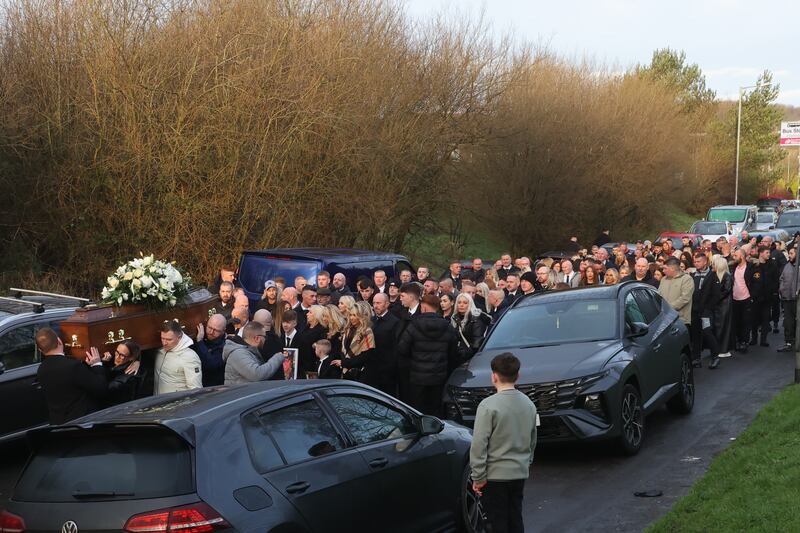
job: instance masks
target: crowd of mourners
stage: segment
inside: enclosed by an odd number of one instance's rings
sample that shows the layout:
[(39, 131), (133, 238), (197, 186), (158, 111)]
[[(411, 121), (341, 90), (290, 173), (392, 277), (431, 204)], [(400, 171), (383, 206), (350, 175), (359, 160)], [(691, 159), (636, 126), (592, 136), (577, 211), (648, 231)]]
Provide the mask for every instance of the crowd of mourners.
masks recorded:
[[(480, 347), (488, 329), (517, 299), (539, 292), (635, 281), (651, 285), (677, 312), (691, 333), (693, 365), (700, 367), (703, 349), (710, 350), (709, 368), (715, 368), (734, 351), (744, 353), (752, 345), (769, 346), (769, 334), (779, 334), (780, 319), (783, 314), (783, 338), (778, 351), (794, 351), (797, 286), (795, 258), (800, 232), (788, 243), (743, 234), (695, 244), (690, 239), (612, 243), (606, 229), (589, 248), (580, 245), (574, 236), (564, 245), (565, 251), (533, 262), (527, 257), (512, 258), (507, 252), (491, 265), (476, 257), (467, 267), (453, 260), (445, 272), (436, 277), (427, 266), (397, 272), (396, 280), (380, 269), (355, 281), (356, 292), (342, 273), (319, 272), (315, 279), (271, 279), (266, 281), (262, 295), (253, 308), (231, 269), (222, 269), (212, 289), (221, 299), (216, 313), (198, 327), (194, 340), (175, 322), (164, 322), (154, 368), (154, 394), (204, 387), (280, 379), (339, 378), (361, 381), (395, 396), (427, 414), (441, 415), (441, 401), (444, 384), (453, 369), (469, 361)], [(95, 406), (126, 401), (135, 394), (138, 348), (131, 340), (119, 346), (115, 354), (86, 353), (89, 365), (108, 367), (108, 371), (86, 379), (98, 381)], [(42, 353), (64, 353), (55, 333), (46, 337), (41, 336)], [(297, 364), (287, 356), (297, 350)]]
[(590, 248), (581, 246), (573, 236), (561, 257), (545, 257), (533, 263), (530, 258), (504, 254), (491, 265), (476, 257), (467, 268), (454, 260), (443, 274), (435, 277), (427, 266), (398, 272), (393, 280), (382, 269), (356, 280), (354, 293), (344, 275), (321, 271), (315, 279), (269, 279), (254, 310), (230, 270), (223, 269), (214, 288), (221, 298), (220, 314), (212, 317), (205, 328), (199, 327), (196, 342), (185, 346), (198, 354), (203, 369), (196, 385), (208, 386), (285, 378), (285, 347), (299, 350), (297, 378), (343, 378), (361, 381), (400, 398), (427, 414), (439, 414), (443, 386), (452, 369), (468, 361), (477, 352), (489, 327), (517, 299), (536, 292), (636, 281), (651, 285), (676, 310), (691, 332), (693, 364), (699, 367), (702, 350), (709, 349), (711, 369), (734, 351), (745, 353), (750, 345), (769, 346), (769, 333), (777, 333), (782, 310), (784, 318), (784, 338), (779, 351), (793, 351), (796, 295), (795, 250), (800, 235), (787, 245), (766, 236), (760, 239), (746, 235), (703, 242), (696, 246), (686, 237), (677, 248), (672, 239), (613, 244), (605, 230)]

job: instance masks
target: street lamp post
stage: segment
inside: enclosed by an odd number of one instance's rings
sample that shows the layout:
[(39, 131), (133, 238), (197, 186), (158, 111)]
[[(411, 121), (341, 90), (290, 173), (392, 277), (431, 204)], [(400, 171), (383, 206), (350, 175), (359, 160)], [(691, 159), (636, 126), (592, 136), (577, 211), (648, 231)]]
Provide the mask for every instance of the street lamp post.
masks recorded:
[(740, 152), (741, 123), (742, 103), (742, 97), (745, 90), (757, 88), (768, 84), (755, 84), (757, 85), (739, 87), (738, 110), (737, 121), (737, 134), (736, 157), (735, 182), (735, 192), (734, 205), (738, 205), (739, 170)]

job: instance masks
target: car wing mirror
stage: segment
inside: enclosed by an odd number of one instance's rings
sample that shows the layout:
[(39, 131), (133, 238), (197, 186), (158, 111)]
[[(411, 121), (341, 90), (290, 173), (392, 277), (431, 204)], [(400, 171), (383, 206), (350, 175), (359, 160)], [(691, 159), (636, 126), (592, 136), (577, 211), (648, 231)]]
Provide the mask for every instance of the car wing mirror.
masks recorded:
[(0, 362), (0, 375), (4, 373), (6, 369), (6, 368), (5, 364), (1, 361)]
[(419, 418), (419, 429), (422, 436), (432, 435), (440, 433), (444, 428), (444, 423), (436, 417), (425, 415)]
[(629, 325), (629, 332), (628, 336), (631, 338), (635, 338), (640, 337), (646, 335), (649, 331), (649, 327), (647, 324), (640, 322), (634, 322)]

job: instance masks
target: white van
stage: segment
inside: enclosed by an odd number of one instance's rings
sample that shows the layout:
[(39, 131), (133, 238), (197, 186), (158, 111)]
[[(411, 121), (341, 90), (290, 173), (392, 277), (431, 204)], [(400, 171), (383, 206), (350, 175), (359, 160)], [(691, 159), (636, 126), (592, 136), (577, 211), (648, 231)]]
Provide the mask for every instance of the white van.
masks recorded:
[(739, 235), (743, 231), (749, 231), (754, 230), (757, 218), (757, 207), (754, 205), (723, 205), (721, 206), (715, 206), (709, 209), (706, 216), (706, 221), (719, 222), (729, 222), (735, 235)]

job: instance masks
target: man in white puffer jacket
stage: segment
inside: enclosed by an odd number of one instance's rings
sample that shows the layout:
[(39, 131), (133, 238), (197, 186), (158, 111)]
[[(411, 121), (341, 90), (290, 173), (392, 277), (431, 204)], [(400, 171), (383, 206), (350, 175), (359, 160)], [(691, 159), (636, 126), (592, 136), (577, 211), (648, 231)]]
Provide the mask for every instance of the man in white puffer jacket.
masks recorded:
[(161, 328), (161, 337), (162, 347), (156, 355), (154, 381), (154, 395), (189, 390), (202, 387), (202, 373), (201, 360), (195, 351), (191, 348), (193, 341), (188, 335), (184, 334), (178, 322), (174, 321), (166, 321)]

